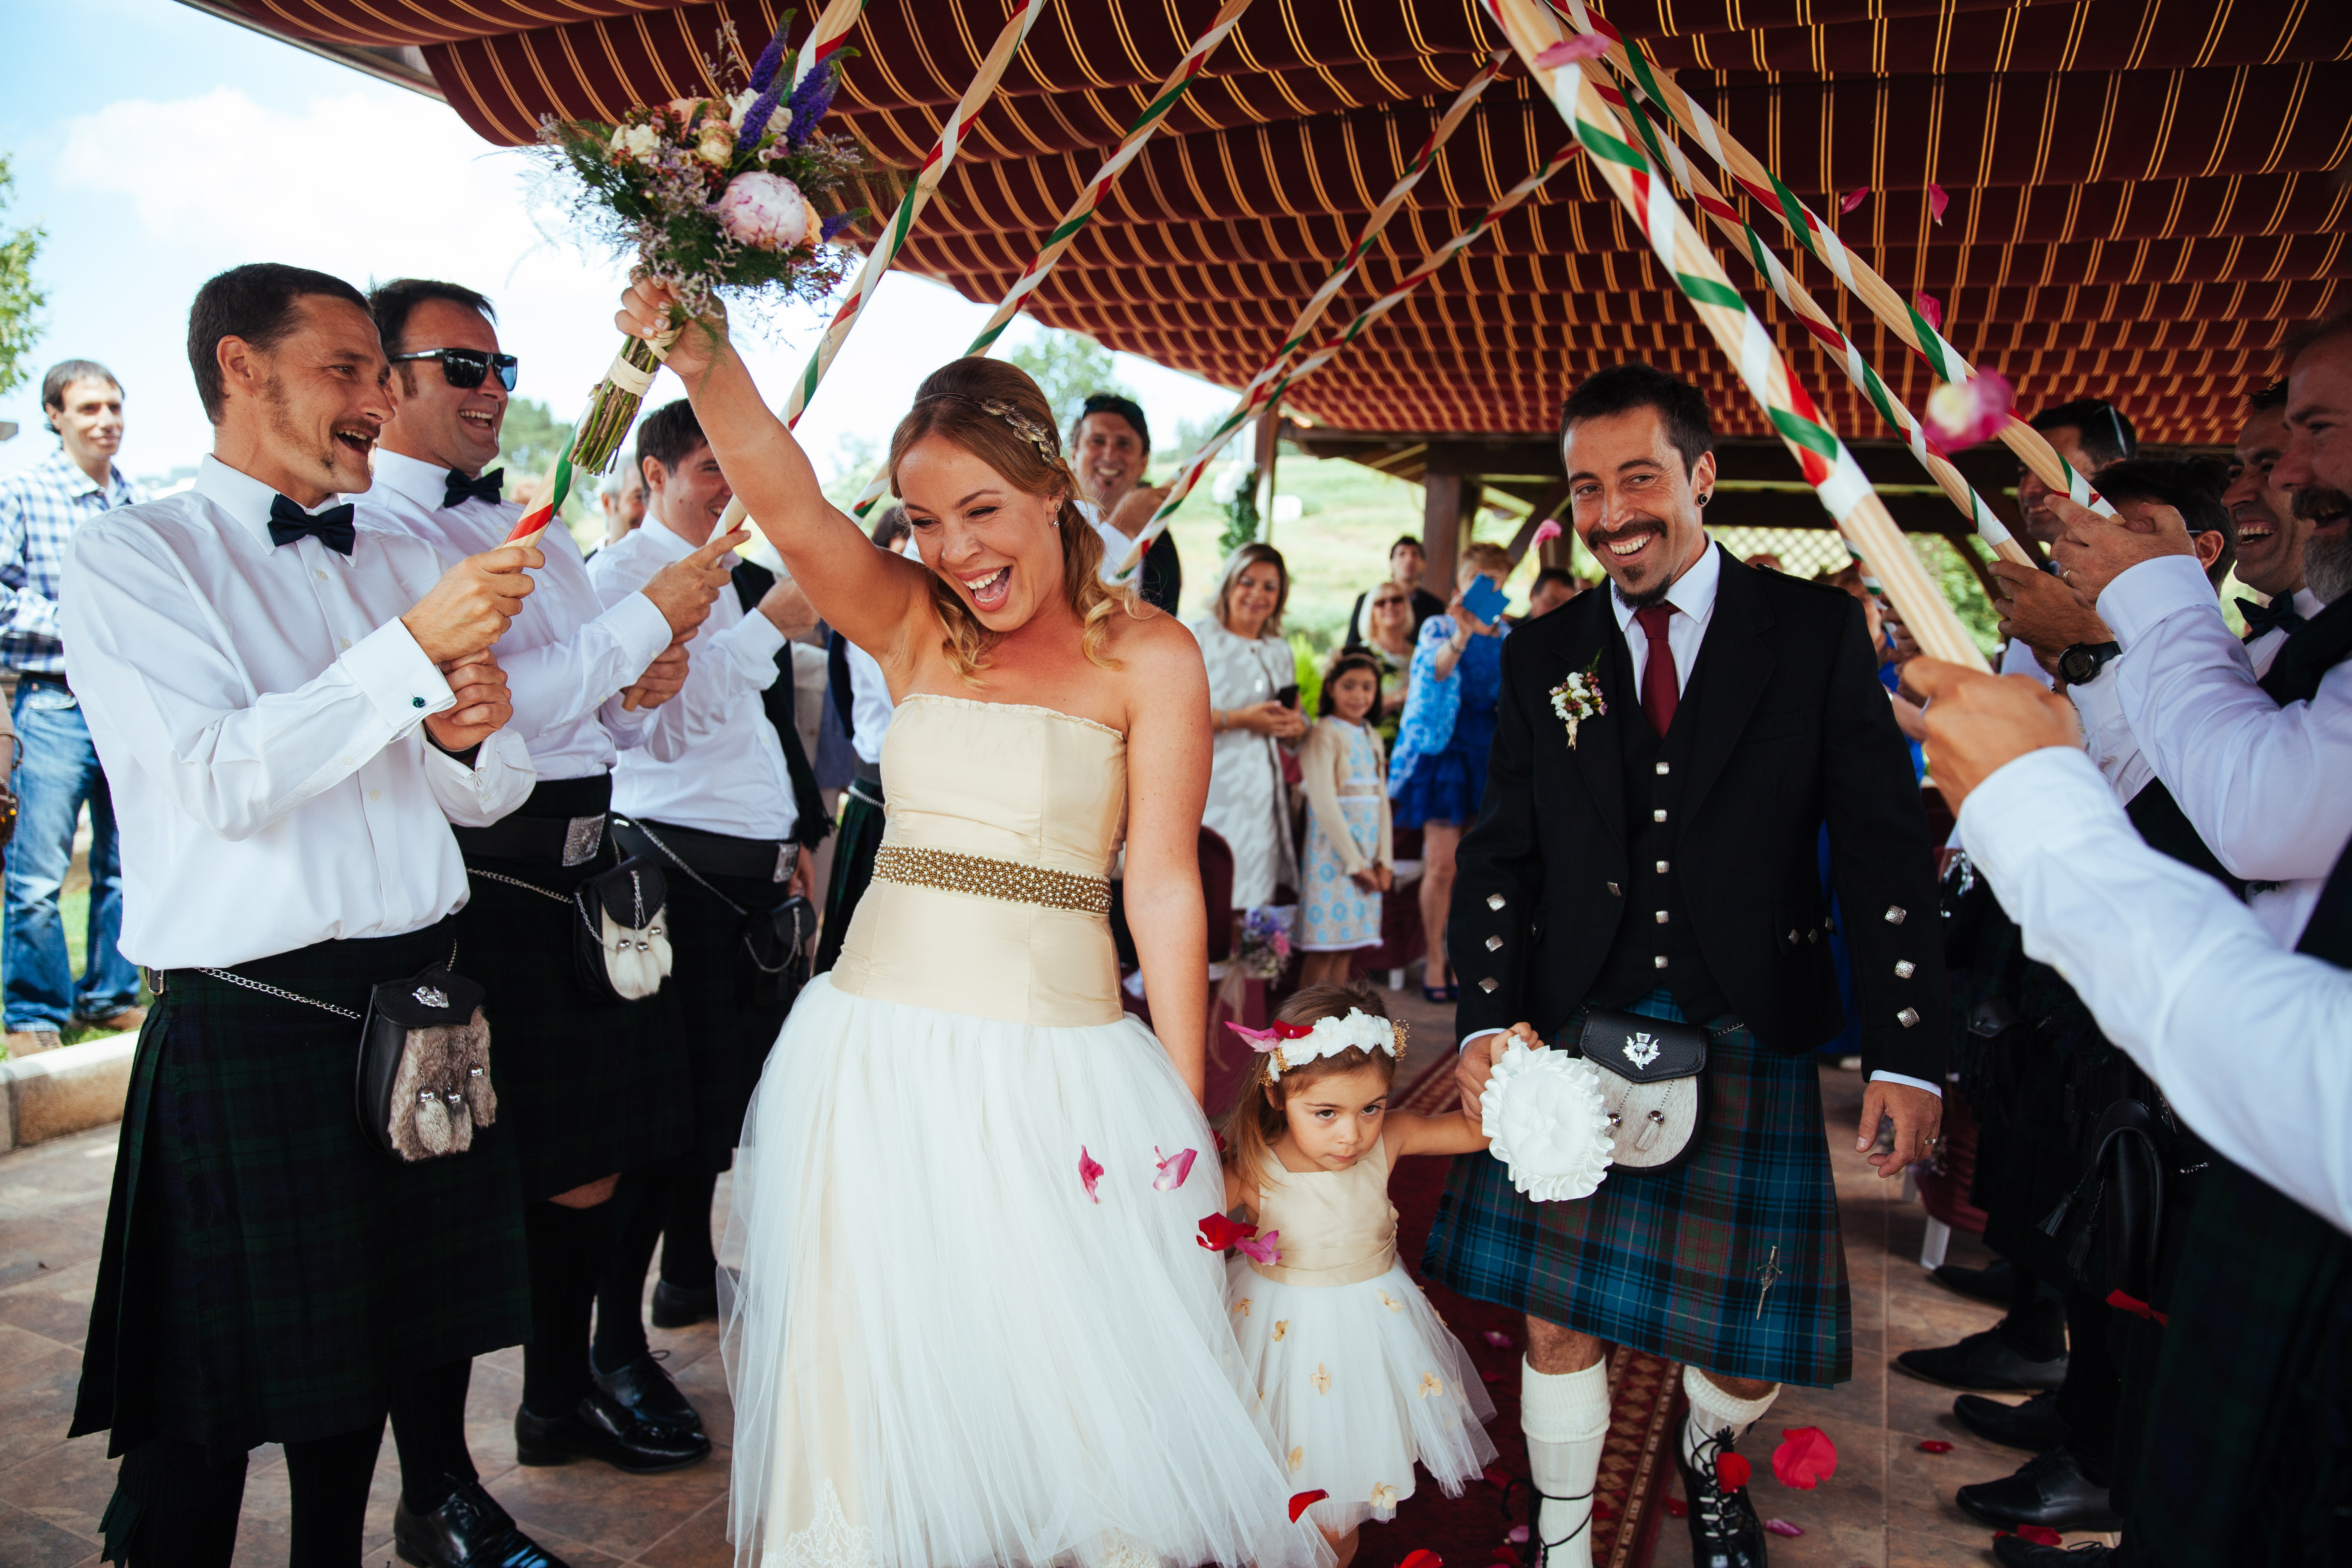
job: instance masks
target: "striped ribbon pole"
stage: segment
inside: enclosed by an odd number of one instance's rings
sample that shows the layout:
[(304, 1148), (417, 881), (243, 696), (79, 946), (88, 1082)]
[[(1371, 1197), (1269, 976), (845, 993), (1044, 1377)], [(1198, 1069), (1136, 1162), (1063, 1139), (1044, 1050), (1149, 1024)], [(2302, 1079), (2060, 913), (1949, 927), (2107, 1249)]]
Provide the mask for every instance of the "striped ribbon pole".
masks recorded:
[[(570, 493), (578, 464), (600, 472), (610, 460), (612, 447), (600, 454), (590, 447), (603, 444), (591, 437), (596, 413), (605, 405), (604, 384), (615, 385), (627, 402), (619, 430), (607, 433), (617, 446), (666, 353), (674, 333), (648, 344), (628, 338), (597, 387), (592, 390), (589, 407), (573, 425), (574, 437), (556, 460), (541, 501), (526, 510), (502, 542), (510, 545), (535, 545)], [(867, 0), (830, 0), (796, 53), (793, 79), (795, 86), (840, 50)]]
[(1695, 167), (1674, 142), (1660, 136), (1650, 120), (1664, 116), (1646, 99), (1647, 116), (1633, 107), (1615, 86), (1601, 86), (1601, 96), (1639, 131), (1654, 161), (1670, 166), (1684, 187), (1727, 237), (1745, 247), (1778, 299), (1793, 313), (1798, 324), (1824, 346), (1880, 415), (1902, 435), (1913, 454), (1996, 553), (2031, 569), (2035, 563), (1907, 407), (1886, 386), (1853, 343), (1790, 274), (1761, 237)]
[(1579, 148), (1572, 140), (1556, 152), (1544, 166), (1509, 189), (1472, 225), (1430, 252), (1400, 283), (1364, 309), (1336, 337), (1292, 369), (1244, 399), (1179, 470), (1166, 498), (1144, 528), (1119, 574), (1121, 581), (1130, 574), (1227, 441), (1291, 385), (1321, 369), (1356, 339), (1484, 235), (1501, 217), (1528, 199), (1574, 156)]
[[(1207, 59), (1247, 11), (1253, 0), (1229, 0), (1162, 82), (1112, 154), (1100, 166), (1046, 237), (1046, 240), (964, 352), (966, 357), (991, 353), (999, 339), (1078, 236), (1093, 220), (1103, 199), (1182, 99), (1201, 73)], [(873, 479), (850, 510), (863, 519), (887, 488), (887, 473)]]
[[(1244, 411), (1263, 407), (1269, 399), (1260, 394), (1279, 377), (1286, 363), (1313, 332), (1339, 292), (1355, 274), (1366, 254), (1432, 164), (1437, 153), (1507, 63), (1508, 55), (1497, 49), (1460, 92), (1394, 184), (1367, 218), (1347, 253), (1297, 314), (1280, 344), (1240, 392), (1234, 414), (1210, 437), (1193, 461), (1195, 468), (1228, 438)], [(1156, 535), (1165, 516), (1181, 497), (1171, 496), (1148, 525), (1118, 568), (1116, 578), (1123, 582), (1134, 573)]]
[(1560, 27), (1538, 0), (1482, 0), (1669, 271), (1676, 285), (1738, 371), (1847, 539), (1858, 545), (1925, 652), (1979, 670), (1987, 662), (1844, 446), (1792, 374), (1762, 324), (1727, 278), (1703, 238), (1674, 202), (1671, 186), (1627, 136), (1594, 81), (1580, 70), (1554, 70), (1537, 63), (1539, 54), (1561, 38)]
[[(1606, 40), (1610, 63), (1696, 140), (1739, 188), (1780, 217), (1793, 237), (1904, 342), (1920, 354), (1938, 380), (1963, 384), (1979, 374), (1957, 349), (1874, 269), (1843, 245), (1833, 230), (1769, 169), (1681, 89), (1670, 72), (1656, 68), (1638, 43), (1628, 43), (1606, 19), (1591, 13), (1585, 0), (1549, 0), (1553, 9), (1580, 32)], [(2044, 484), (2102, 515), (2114, 516), (2112, 510), (2037, 430), (2012, 416), (2000, 437)]]

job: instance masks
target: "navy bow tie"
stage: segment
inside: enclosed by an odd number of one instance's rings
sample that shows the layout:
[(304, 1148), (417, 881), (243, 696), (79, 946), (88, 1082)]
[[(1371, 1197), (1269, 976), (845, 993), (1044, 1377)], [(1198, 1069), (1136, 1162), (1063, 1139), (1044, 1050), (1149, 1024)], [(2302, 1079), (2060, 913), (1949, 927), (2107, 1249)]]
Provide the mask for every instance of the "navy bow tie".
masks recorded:
[(268, 530), (274, 546), (282, 546), (311, 534), (324, 545), (348, 557), (352, 552), (355, 536), (353, 519), (356, 508), (350, 502), (326, 508), (316, 513), (310, 513), (283, 494), (273, 497)]
[(449, 470), (446, 478), (444, 510), (453, 508), (470, 499), (498, 504), (502, 500), (503, 472), (503, 468), (488, 470), (478, 479), (469, 479), (457, 469)]
[(2236, 603), (2243, 615), (2247, 626), (2244, 640), (2251, 642), (2274, 627), (2291, 634), (2306, 624), (2306, 618), (2296, 610), (2293, 594), (2281, 594), (2267, 607), (2249, 598), (2237, 598)]

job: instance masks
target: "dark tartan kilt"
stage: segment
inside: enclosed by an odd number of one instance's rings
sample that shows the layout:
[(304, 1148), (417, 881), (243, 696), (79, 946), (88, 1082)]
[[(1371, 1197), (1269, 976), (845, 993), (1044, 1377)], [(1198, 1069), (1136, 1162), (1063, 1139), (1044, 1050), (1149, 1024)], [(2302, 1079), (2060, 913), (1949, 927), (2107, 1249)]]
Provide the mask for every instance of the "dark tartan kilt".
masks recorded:
[[(753, 1002), (752, 988), (757, 971), (743, 940), (746, 919), (675, 867), (669, 868), (670, 932), (676, 967), (664, 990), (677, 998), (670, 1024), (682, 1033), (692, 1094), (693, 1129), (689, 1152), (711, 1171), (729, 1169), (752, 1091), (790, 1007), (790, 999), (763, 1005)], [(788, 884), (744, 878), (706, 875), (705, 879), (740, 909), (757, 913), (775, 910), (788, 898)], [(658, 834), (663, 824), (648, 824)]]
[[(478, 1131), (469, 1152), (406, 1165), (366, 1140), (352, 1103), (361, 1024), (185, 971), (172, 971), (137, 1041), (71, 1436), (109, 1428), (116, 1455), (155, 1436), (205, 1445), (219, 1458), (268, 1441), (309, 1440), (366, 1428), (383, 1418), (394, 1374), (465, 1359), (522, 1342), (530, 1325), (514, 1143), (501, 1122)], [(329, 942), (236, 967), (245, 976), (364, 1015), (371, 986), (447, 960), (456, 933), (449, 921), (404, 936)]]
[(2203, 1174), (2169, 1309), (2124, 1533), (2137, 1559), (2176, 1568), (2341, 1563), (2352, 1557), (2352, 1238), (2251, 1174), (2218, 1161)]
[(856, 910), (871, 882), (876, 859), (887, 823), (886, 812), (853, 790), (847, 793), (836, 839), (823, 917), (822, 931), (813, 973), (827, 973), (836, 963)]
[[(579, 976), (574, 951), (583, 922), (578, 908), (475, 875), (469, 902), (458, 915), (461, 970), (487, 987), (486, 1015), (494, 1022), (493, 1073), (499, 1100), (499, 1121), (516, 1146), (525, 1201), (536, 1202), (598, 1179), (681, 1154), (692, 1142), (693, 1107), (685, 1037), (676, 1020), (677, 980), (673, 976), (655, 996), (630, 1003), (591, 994)], [(551, 864), (468, 856), (468, 869), (486, 869), (567, 895), (588, 876), (611, 869), (616, 859), (609, 849), (593, 864), (566, 869)], [(682, 876), (666, 868), (673, 902)]]
[[(1504, 1163), (1483, 1153), (1457, 1157), (1423, 1256), (1428, 1276), (1464, 1294), (1593, 1336), (1729, 1376), (1826, 1387), (1852, 1377), (1852, 1310), (1814, 1057), (1769, 1051), (1742, 1028), (1710, 1042), (1706, 1130), (1683, 1165), (1657, 1175), (1611, 1174), (1590, 1199), (1538, 1203), (1513, 1190)], [(1675, 1020), (1682, 1015), (1658, 992), (1629, 1010)]]

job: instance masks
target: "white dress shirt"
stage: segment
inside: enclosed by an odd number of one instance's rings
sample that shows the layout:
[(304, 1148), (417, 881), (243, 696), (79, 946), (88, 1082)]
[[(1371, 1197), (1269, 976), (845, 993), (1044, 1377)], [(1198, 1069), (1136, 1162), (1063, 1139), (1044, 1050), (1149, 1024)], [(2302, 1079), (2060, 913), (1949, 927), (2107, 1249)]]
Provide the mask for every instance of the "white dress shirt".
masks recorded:
[(2326, 786), (2352, 775), (2352, 663), (2328, 671), (2314, 701), (2278, 706), (2257, 685), (2246, 647), (2229, 630), (2203, 570), (2192, 556), (2164, 556), (2137, 564), (2117, 576), (2100, 596), (2097, 610), (2127, 652), (2116, 662), (2117, 697), (2131, 733), (2205, 843), (2230, 871), (2250, 881), (2280, 884), (2251, 894), (2248, 905), (2283, 946), (2294, 945), (2352, 827), (2352, 791)]
[(2046, 688), (2054, 689), (2055, 679), (2040, 663), (2032, 647), (2020, 637), (2011, 637), (2004, 647), (1998, 672), (2001, 676), (2022, 675), (2032, 679)]
[(2181, 1118), (2221, 1153), (2347, 1231), (2352, 1225), (2352, 973), (2290, 951), (2211, 879), (2145, 846), (2081, 753), (2052, 747), (2028, 753), (1995, 772), (1966, 799), (1958, 817), (1972, 859), (2021, 931), (2024, 952), (2059, 971), (2091, 1009), (2102, 1031), (2156, 1079)]
[[(797, 823), (794, 801), (780, 740), (765, 711), (761, 694), (781, 676), (776, 658), (787, 639), (763, 614), (746, 613), (732, 588), (723, 590), (688, 645), (688, 676), (679, 693), (654, 711), (635, 747), (622, 751), (614, 769), (614, 808), (628, 816), (720, 835), (782, 841)], [(663, 566), (689, 555), (695, 547), (649, 514), (644, 525), (600, 551), (586, 568), (601, 599), (608, 607), (635, 593)], [(719, 561), (731, 571), (737, 558), (730, 552)]]
[(484, 742), (471, 767), (429, 745), (420, 721), (456, 704), (447, 683), (399, 619), (443, 574), (433, 548), (415, 539), (361, 526), (348, 558), (308, 536), (278, 547), (268, 537), (271, 489), (207, 456), (192, 489), (89, 520), (74, 535), (62, 589), (68, 668), (115, 797), (125, 889), (121, 951), (149, 967), (227, 966), (327, 941), (402, 934), (437, 921), (466, 903), (468, 881), (447, 823), (485, 826), (514, 809), (535, 782), (524, 742), (503, 730)]
[[(495, 650), (512, 695), (513, 719), (509, 728), (526, 742), (540, 779), (562, 780), (591, 776), (612, 769), (621, 745), (634, 744), (656, 710), (628, 710), (618, 695), (669, 645), (672, 636), (666, 617), (643, 593), (627, 594), (607, 609), (593, 586), (575, 542), (559, 520), (538, 542), (547, 563)], [(361, 521), (420, 538), (433, 546), (445, 567), (500, 544), (524, 509), (518, 503), (467, 499), (453, 509), (443, 509), (448, 468), (379, 447), (374, 461), (374, 486), (358, 500)]]
[[(1668, 619), (1667, 640), (1676, 670), (1678, 693), (1688, 689), (1691, 674), (1715, 606), (1720, 577), (1722, 554), (1712, 542), (1698, 559), (1668, 590), (1664, 601), (1680, 612)], [(1610, 601), (1632, 658), (1636, 705), (1646, 674), (1648, 638), (1633, 606), (1627, 605), (1612, 585), (1608, 590)]]
[[(2257, 680), (2265, 677), (2290, 634), (2284, 627), (2273, 627), (2244, 644)], [(2307, 586), (2295, 591), (2292, 597), (2294, 609), (2306, 621), (2315, 617), (2326, 605)]]
[(879, 765), (884, 741), (895, 711), (883, 671), (876, 658), (853, 642), (845, 652), (852, 694), (852, 746), (861, 762)]

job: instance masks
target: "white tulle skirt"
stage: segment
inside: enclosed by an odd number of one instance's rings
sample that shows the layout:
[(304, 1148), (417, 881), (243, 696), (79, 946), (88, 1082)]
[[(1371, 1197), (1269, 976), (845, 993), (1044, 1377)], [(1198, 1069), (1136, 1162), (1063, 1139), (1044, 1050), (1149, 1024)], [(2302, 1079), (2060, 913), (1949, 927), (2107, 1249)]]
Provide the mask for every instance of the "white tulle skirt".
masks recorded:
[(1416, 1460), (1450, 1497), (1497, 1456), (1485, 1426), (1496, 1414), (1467, 1352), (1443, 1322), (1401, 1262), (1375, 1279), (1334, 1287), (1269, 1280), (1237, 1257), (1228, 1268), (1227, 1305), (1295, 1489), (1328, 1492), (1307, 1516), (1334, 1535), (1393, 1516), (1396, 1504), (1414, 1492)]
[[(821, 976), (803, 993), (770, 1059), (746, 1120), (727, 1236), (743, 1268), (726, 1304), (724, 1347), (736, 1417), (730, 1532), (739, 1561), (812, 1568), (979, 1568), (982, 1564), (1148, 1568), (1154, 1563), (1328, 1568), (1330, 1554), (1309, 1527), (1286, 1517), (1291, 1488), (1255, 1404), (1224, 1309), (1220, 1261), (1195, 1243), (1198, 1221), (1223, 1205), (1211, 1131), (1153, 1036), (1132, 1021), (1067, 1029), (1027, 1026), (852, 996)], [(1155, 1190), (1158, 1161), (1190, 1147), (1201, 1154), (1182, 1187)], [(1089, 1197), (1081, 1163), (1102, 1167)]]

